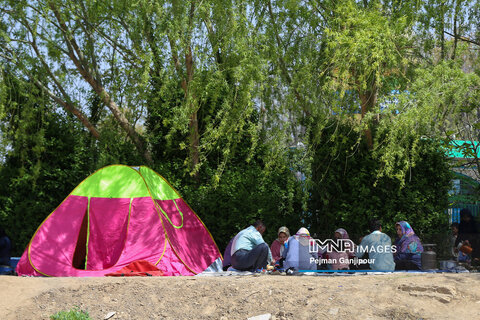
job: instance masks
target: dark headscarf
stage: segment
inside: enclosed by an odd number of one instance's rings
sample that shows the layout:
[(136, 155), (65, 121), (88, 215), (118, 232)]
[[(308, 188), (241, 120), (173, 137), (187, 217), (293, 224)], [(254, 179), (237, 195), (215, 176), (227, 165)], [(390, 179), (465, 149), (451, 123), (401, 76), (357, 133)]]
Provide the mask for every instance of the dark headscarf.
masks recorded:
[[(460, 214), (461, 220), (458, 227), (458, 233), (461, 234), (473, 234), (478, 233), (478, 230), (473, 216), (470, 210), (466, 208), (465, 208), (460, 211)], [(465, 221), (465, 218), (469, 217), (469, 221)]]

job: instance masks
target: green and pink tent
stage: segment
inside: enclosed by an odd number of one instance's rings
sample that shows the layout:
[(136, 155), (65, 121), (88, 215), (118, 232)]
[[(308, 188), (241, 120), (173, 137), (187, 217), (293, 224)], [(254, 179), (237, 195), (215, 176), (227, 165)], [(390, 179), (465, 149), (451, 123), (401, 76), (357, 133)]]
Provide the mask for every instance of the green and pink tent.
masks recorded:
[(154, 265), (166, 275), (195, 275), (208, 269), (216, 271), (221, 268), (221, 255), (210, 233), (200, 219), (166, 180), (148, 167), (132, 167), (121, 165), (113, 165), (98, 170), (83, 181), (73, 191), (41, 224), (30, 241), (17, 266), (17, 275), (50, 276), (103, 276), (117, 271), (136, 261), (146, 261)]

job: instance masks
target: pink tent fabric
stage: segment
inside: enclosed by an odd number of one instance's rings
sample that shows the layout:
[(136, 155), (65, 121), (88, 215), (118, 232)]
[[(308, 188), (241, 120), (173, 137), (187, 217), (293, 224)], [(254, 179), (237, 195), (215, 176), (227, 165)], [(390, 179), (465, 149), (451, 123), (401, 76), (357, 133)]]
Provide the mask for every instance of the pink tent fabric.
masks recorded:
[[(198, 239), (206, 239), (210, 237), (209, 233), (203, 225), (199, 226), (200, 221), (194, 217), (195, 215), (188, 205), (181, 198), (177, 200), (156, 200), (158, 204), (168, 216), (172, 223), (170, 223), (166, 217), (162, 215), (163, 224), (165, 228), (169, 241), (174, 250), (178, 256), (190, 270), (196, 273), (202, 272), (205, 268), (204, 266), (212, 264), (209, 257), (217, 255), (217, 248), (211, 246), (205, 247), (203, 242)], [(182, 225), (182, 216), (176, 208), (174, 201), (175, 201), (183, 216), (183, 227), (178, 230), (174, 226)], [(192, 255), (191, 252), (202, 252), (202, 255)]]
[(165, 275), (192, 275), (202, 272), (221, 256), (213, 239), (201, 221), (186, 203), (181, 198), (170, 200), (155, 200), (150, 197), (112, 198), (77, 196), (71, 194), (61, 204), (41, 225), (31, 240), (17, 266), (18, 275), (47, 276), (103, 276), (117, 271), (138, 260), (144, 260), (156, 266)]

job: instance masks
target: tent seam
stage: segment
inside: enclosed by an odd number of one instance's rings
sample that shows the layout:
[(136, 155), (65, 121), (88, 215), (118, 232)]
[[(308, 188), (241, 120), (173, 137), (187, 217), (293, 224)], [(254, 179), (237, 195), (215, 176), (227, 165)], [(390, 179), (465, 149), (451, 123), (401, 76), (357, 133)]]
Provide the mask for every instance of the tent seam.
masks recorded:
[[(145, 179), (141, 173), (140, 172), (140, 168), (142, 167), (146, 168), (147, 167), (141, 166), (138, 171), (138, 173), (142, 178), (150, 195), (151, 199), (153, 202), (158, 216), (162, 223), (163, 228), (165, 233), (166, 239), (170, 244), (170, 246), (172, 250), (177, 257), (183, 264), (184, 266), (194, 274), (199, 274), (191, 269), (183, 260), (176, 251), (169, 238), (168, 234), (164, 225), (163, 224), (163, 219), (158, 211), (158, 209), (157, 204), (150, 191), (150, 189)], [(172, 188), (175, 192), (176, 192), (178, 196), (180, 196), (176, 190)], [(151, 170), (158, 175), (155, 171), (149, 168)], [(162, 180), (166, 181), (165, 179)], [(171, 188), (170, 184), (169, 185)]]
[(88, 258), (88, 250), (90, 234), (90, 198), (92, 197), (88, 197), (87, 214), (87, 233), (86, 246), (85, 261), (85, 265), (84, 270), (87, 270)]
[[(216, 242), (211, 234), (209, 230), (205, 225), (201, 219), (196, 213), (185, 200), (184, 202), (187, 206), (192, 212), (195, 216), (202, 224), (207, 231), (210, 237), (214, 243), (217, 249), (218, 254), (219, 254), (223, 261), (223, 256), (220, 251)], [(155, 171), (147, 167), (145, 167), (151, 170), (156, 174), (163, 180), (173, 189), (176, 194), (177, 192), (178, 197), (183, 200), (183, 198), (177, 190), (161, 175)], [(140, 167), (144, 167), (146, 166), (142, 166)], [(148, 185), (147, 188), (148, 190)]]

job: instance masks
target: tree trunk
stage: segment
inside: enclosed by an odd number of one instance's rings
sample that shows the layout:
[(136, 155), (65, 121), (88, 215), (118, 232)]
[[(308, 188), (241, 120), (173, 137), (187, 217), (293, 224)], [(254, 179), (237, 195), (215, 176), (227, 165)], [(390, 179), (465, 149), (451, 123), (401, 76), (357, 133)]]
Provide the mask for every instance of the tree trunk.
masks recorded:
[[(191, 167), (193, 171), (200, 162), (199, 149), (199, 133), (197, 113), (197, 109), (195, 105), (196, 101), (195, 97), (192, 93), (191, 97), (186, 97), (192, 107), (192, 112), (190, 116), (189, 128), (190, 130), (190, 151)], [(185, 59), (187, 75), (187, 83), (190, 84), (193, 79), (193, 57), (190, 45), (189, 45), (186, 55)], [(194, 176), (198, 180), (198, 172), (195, 171)]]
[(452, 60), (455, 60), (458, 41), (458, 31), (457, 26), (458, 16), (460, 8), (460, 5), (459, 0), (456, 1), (456, 2), (454, 14), (453, 30), (454, 38), (454, 44), (452, 56)]
[[(185, 54), (186, 76), (186, 84), (187, 82), (186, 91), (186, 97), (187, 101), (190, 105), (192, 110), (190, 117), (189, 127), (190, 131), (190, 151), (191, 167), (194, 172), (194, 177), (197, 181), (199, 177), (198, 171), (196, 171), (197, 166), (200, 162), (199, 145), (199, 133), (197, 111), (195, 93), (189, 94), (190, 86), (193, 79), (194, 70), (194, 66), (192, 50), (191, 44), (189, 44)], [(195, 10), (195, 3), (193, 0), (190, 7), (189, 20), (189, 33), (191, 33), (191, 29), (193, 25), (193, 21)]]
[(61, 28), (66, 45), (67, 43), (68, 55), (85, 81), (89, 84), (105, 105), (109, 108), (122, 129), (126, 132), (128, 136), (149, 165), (153, 163), (151, 155), (148, 149), (144, 147), (144, 144), (138, 133), (136, 132), (135, 128), (131, 126), (128, 120), (115, 102), (111, 98), (111, 97), (101, 83), (100, 75), (92, 70), (85, 59), (82, 52), (68, 27), (54, 3), (50, 2), (49, 4)]
[[(375, 105), (376, 104), (377, 94), (375, 86), (374, 86), (371, 91), (366, 91), (359, 93), (359, 95), (361, 102), (361, 115), (362, 121), (367, 113), (367, 112), (371, 111)], [(373, 137), (372, 132), (370, 126), (365, 130), (365, 135), (367, 142), (368, 147), (371, 151), (373, 148)]]
[(445, 37), (444, 33), (445, 27), (445, 6), (442, 1), (442, 3), (440, 6), (441, 10), (440, 23), (440, 28), (441, 28), (440, 32), (441, 50), (441, 59), (444, 60), (445, 56)]

